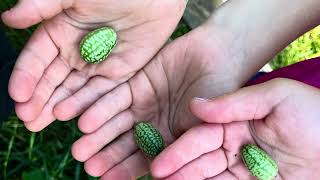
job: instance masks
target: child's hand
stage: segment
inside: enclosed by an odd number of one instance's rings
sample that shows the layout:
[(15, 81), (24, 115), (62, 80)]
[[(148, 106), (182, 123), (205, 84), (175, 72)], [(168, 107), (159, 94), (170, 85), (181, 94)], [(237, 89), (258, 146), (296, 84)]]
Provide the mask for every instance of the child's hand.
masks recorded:
[[(33, 131), (39, 131), (56, 119), (68, 120), (80, 114), (104, 94), (131, 77), (147, 63), (165, 43), (175, 28), (183, 13), (186, 4), (186, 0), (164, 0), (160, 1), (144, 0), (134, 0), (128, 1), (118, 0), (20, 0), (18, 4), (12, 9), (3, 13), (2, 18), (7, 25), (17, 28), (25, 28), (43, 21), (21, 53), (10, 80), (9, 91), (12, 98), (17, 102), (16, 111), (18, 116), (26, 122), (27, 128)], [(79, 42), (89, 31), (102, 26), (112, 26), (118, 34), (118, 41), (117, 46), (107, 60), (98, 65), (89, 65), (79, 58)], [(66, 100), (53, 113), (54, 106), (64, 99)]]
[[(143, 154), (137, 148), (133, 138), (132, 129), (135, 122), (144, 121), (148, 121), (154, 125), (161, 133), (168, 144), (188, 129), (201, 122), (193, 116), (189, 110), (189, 103), (193, 97), (201, 95), (207, 97), (215, 97), (234, 90), (240, 88), (243, 82), (248, 81), (238, 74), (236, 63), (234, 63), (237, 59), (232, 57), (231, 53), (225, 53), (223, 52), (231, 52), (225, 49), (227, 41), (222, 39), (218, 31), (209, 36), (207, 35), (213, 32), (206, 26), (202, 26), (177, 39), (164, 47), (152, 61), (127, 82), (111, 91), (89, 108), (80, 118), (78, 123), (80, 130), (87, 133), (74, 143), (72, 149), (72, 153), (75, 158), (80, 161), (85, 161), (84, 167), (89, 174), (93, 176), (101, 176), (101, 179), (116, 179), (122, 180), (135, 179), (148, 171), (149, 162)], [(228, 67), (224, 64), (228, 61)]]
[(241, 147), (248, 143), (255, 143), (271, 155), (277, 163), (279, 167), (279, 173), (277, 179), (318, 179), (320, 175), (320, 123), (319, 119), (320, 115), (320, 90), (301, 83), (296, 81), (284, 79), (277, 79), (255, 86), (244, 88), (232, 94), (229, 94), (209, 101), (196, 99), (191, 102), (191, 111), (198, 117), (207, 123), (200, 125), (189, 130), (160, 154), (154, 161), (151, 167), (153, 175), (158, 178), (179, 179), (196, 179), (198, 180), (210, 178), (214, 180), (230, 179), (243, 179), (248, 180), (252, 177), (242, 162), (239, 152)]

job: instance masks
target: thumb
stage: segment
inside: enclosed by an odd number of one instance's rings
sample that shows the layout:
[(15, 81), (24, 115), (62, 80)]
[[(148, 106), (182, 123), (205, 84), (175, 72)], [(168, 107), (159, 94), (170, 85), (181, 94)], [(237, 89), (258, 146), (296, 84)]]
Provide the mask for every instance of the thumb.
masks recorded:
[(266, 116), (279, 104), (288, 96), (287, 85), (290, 80), (276, 79), (277, 80), (272, 80), (265, 83), (249, 87), (243, 88), (233, 93), (222, 96), (215, 99), (209, 100), (196, 98), (192, 100), (190, 105), (190, 109), (194, 115), (206, 122), (213, 123), (229, 123), (235, 121), (243, 121), (257, 119), (262, 119)]
[(42, 20), (49, 19), (54, 16), (61, 12), (63, 10), (68, 8), (72, 6), (74, 0), (19, 0), (19, 1), (12, 9), (5, 11), (2, 15), (2, 19), (4, 23), (11, 27), (20, 29), (27, 28), (38, 23), (42, 21)]

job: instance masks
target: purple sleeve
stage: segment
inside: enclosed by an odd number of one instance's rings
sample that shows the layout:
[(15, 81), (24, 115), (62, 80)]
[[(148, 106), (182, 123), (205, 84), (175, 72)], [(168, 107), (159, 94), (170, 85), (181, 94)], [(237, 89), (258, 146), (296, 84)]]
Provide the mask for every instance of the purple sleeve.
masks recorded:
[(258, 84), (276, 78), (286, 78), (296, 80), (315, 87), (320, 89), (320, 57), (319, 57), (317, 58), (316, 58), (300, 62), (280, 69), (271, 72), (263, 75), (253, 80), (249, 81), (246, 85), (247, 86)]

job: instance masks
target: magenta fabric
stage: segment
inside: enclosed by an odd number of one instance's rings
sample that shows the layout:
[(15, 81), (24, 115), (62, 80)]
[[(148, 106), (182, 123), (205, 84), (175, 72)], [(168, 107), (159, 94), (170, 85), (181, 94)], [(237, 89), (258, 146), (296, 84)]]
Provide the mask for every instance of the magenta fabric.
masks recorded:
[(250, 81), (245, 85), (248, 86), (261, 83), (276, 78), (286, 78), (296, 80), (307, 84), (316, 87), (320, 89), (320, 57), (312, 59), (308, 60), (307, 60), (288, 66), (271, 72), (260, 76), (253, 80)]

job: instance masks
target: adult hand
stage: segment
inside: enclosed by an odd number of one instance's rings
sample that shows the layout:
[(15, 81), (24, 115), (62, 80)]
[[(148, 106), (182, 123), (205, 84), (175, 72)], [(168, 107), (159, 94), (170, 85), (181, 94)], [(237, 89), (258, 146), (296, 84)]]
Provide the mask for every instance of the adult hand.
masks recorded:
[[(217, 36), (207, 36), (213, 31), (206, 26), (203, 26), (197, 29), (167, 45), (147, 66), (128, 81), (107, 94), (92, 106), (80, 117), (78, 125), (81, 131), (88, 133), (75, 142), (72, 149), (73, 156), (80, 161), (85, 161), (85, 169), (90, 175), (97, 176), (102, 176), (102, 179), (133, 179), (147, 172), (149, 161), (136, 147), (131, 130), (135, 122), (145, 121), (149, 121), (161, 132), (167, 144), (171, 143), (178, 136), (187, 129), (200, 122), (192, 116), (189, 110), (189, 103), (192, 97), (201, 95), (208, 97), (214, 97), (239, 88), (245, 80), (240, 78), (237, 71), (237, 67), (227, 50), (226, 40), (217, 30)], [(228, 74), (224, 72), (233, 72)]]
[[(296, 19), (301, 21), (300, 13), (296, 13), (299, 8), (303, 8), (299, 2), (293, 3), (289, 1), (284, 1), (280, 4), (272, 1), (254, 2), (249, 1), (230, 1), (218, 10), (214, 14), (206, 24), (168, 45), (141, 71), (125, 83), (106, 94), (81, 116), (79, 122), (79, 128), (87, 134), (75, 143), (72, 150), (75, 158), (80, 161), (85, 161), (85, 168), (88, 173), (95, 176), (101, 176), (107, 179), (117, 178), (130, 179), (142, 174), (147, 170), (148, 162), (136, 147), (130, 131), (134, 123), (138, 121), (150, 121), (160, 130), (168, 144), (189, 128), (200, 123), (189, 111), (189, 101), (194, 97), (214, 97), (236, 89), (242, 85), (278, 51), (283, 48), (287, 42), (296, 37), (314, 24), (315, 16), (310, 15), (311, 20), (297, 26)], [(288, 14), (284, 15), (282, 10), (277, 7), (284, 4), (290, 6)], [(81, 107), (87, 104), (81, 105), (75, 103), (66, 103), (65, 108), (72, 107)], [(280, 25), (270, 29), (270, 22)], [(260, 16), (261, 11), (268, 13), (268, 16)], [(309, 0), (306, 6), (315, 7)], [(260, 36), (268, 28), (268, 35)], [(270, 37), (274, 37), (278, 41), (270, 41)], [(225, 16), (233, 13), (234, 16)], [(287, 17), (297, 17), (292, 19)]]
[[(17, 115), (26, 122), (27, 128), (33, 131), (41, 130), (57, 118), (66, 120), (80, 114), (80, 109), (76, 112), (63, 108), (59, 108), (53, 113), (54, 106), (62, 100), (70, 98), (74, 101), (85, 102), (87, 106), (97, 100), (100, 96), (131, 77), (149, 61), (165, 43), (175, 28), (183, 13), (186, 4), (186, 0), (166, 0), (162, 1), (140, 0), (129, 1), (101, 0), (88, 1), (80, 0), (62, 0), (58, 1), (52, 0), (20, 0), (16, 6), (2, 14), (3, 21), (8, 25), (15, 28), (25, 28), (40, 22), (43, 22), (34, 33), (19, 56), (10, 80), (9, 91), (12, 98), (17, 102), (16, 109)], [(118, 41), (117, 46), (107, 60), (97, 65), (86, 64), (79, 56), (79, 43), (86, 33), (101, 26), (112, 26), (118, 34)]]
[(250, 143), (255, 143), (267, 152), (277, 162), (279, 169), (278, 179), (317, 179), (320, 175), (319, 153), (320, 147), (320, 136), (317, 135), (320, 129), (320, 123), (318, 119), (320, 113), (319, 109), (320, 105), (320, 90), (296, 81), (285, 79), (276, 79), (265, 83), (245, 88), (231, 94), (226, 95), (210, 100), (202, 100), (196, 99), (191, 102), (191, 110), (195, 115), (206, 123), (193, 128), (188, 131), (166, 149), (156, 158), (151, 166), (152, 173), (155, 177), (160, 178), (180, 180), (185, 179), (210, 179), (214, 180), (227, 179), (254, 179), (244, 165), (241, 159), (240, 150), (243, 145)]

